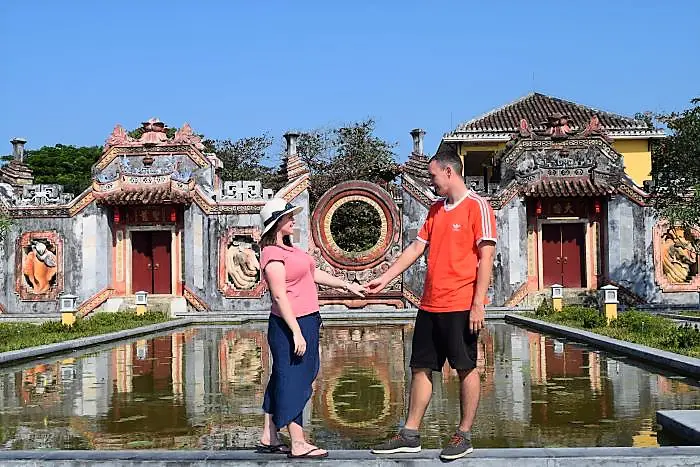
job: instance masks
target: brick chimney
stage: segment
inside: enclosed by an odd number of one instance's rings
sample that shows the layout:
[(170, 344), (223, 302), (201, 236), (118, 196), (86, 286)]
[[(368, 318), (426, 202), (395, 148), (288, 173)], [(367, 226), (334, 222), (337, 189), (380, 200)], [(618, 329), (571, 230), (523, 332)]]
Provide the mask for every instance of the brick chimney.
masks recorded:
[(12, 156), (13, 154), (13, 159), (23, 163), (24, 160), (25, 145), (27, 140), (23, 138), (18, 138), (16, 137), (10, 141), (13, 147)]
[(33, 184), (33, 175), (31, 170), (24, 162), (24, 158), (26, 139), (20, 138), (15, 138), (10, 141), (13, 147), (13, 160), (0, 168), (0, 183), (7, 183), (15, 187)]
[(308, 169), (297, 153), (297, 141), (300, 134), (296, 132), (288, 132), (283, 135), (286, 141), (286, 151), (285, 162), (288, 181), (291, 181), (309, 172)]

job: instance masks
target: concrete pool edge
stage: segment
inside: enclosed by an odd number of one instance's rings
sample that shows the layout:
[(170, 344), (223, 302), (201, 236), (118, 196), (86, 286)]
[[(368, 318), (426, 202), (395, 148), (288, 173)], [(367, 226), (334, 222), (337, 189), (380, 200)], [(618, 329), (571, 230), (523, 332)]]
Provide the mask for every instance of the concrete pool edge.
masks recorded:
[[(190, 314), (164, 322), (103, 334), (11, 351), (0, 352), (0, 365), (5, 366), (9, 364), (85, 349), (107, 343), (131, 339), (141, 336), (194, 325), (237, 324), (260, 323), (268, 320), (269, 312), (250, 312), (252, 313), (224, 314)], [(324, 320), (331, 321), (347, 322), (357, 325), (380, 323), (398, 323), (413, 322), (417, 309), (406, 309), (405, 311), (395, 312), (376, 311), (368, 312), (340, 311), (321, 311)], [(486, 320), (503, 320), (506, 314), (498, 311), (487, 312)]]
[(583, 330), (551, 323), (531, 318), (509, 314), (504, 318), (507, 323), (517, 324), (551, 334), (562, 336), (578, 342), (592, 345), (602, 350), (609, 351), (630, 357), (667, 370), (670, 369), (689, 377), (700, 378), (700, 359), (686, 356), (643, 345), (620, 340)]
[(183, 327), (193, 323), (191, 319), (177, 319), (169, 321), (114, 332), (75, 339), (60, 342), (0, 353), (0, 364), (4, 365), (9, 363), (28, 360), (54, 354), (65, 353), (90, 347), (105, 343), (127, 339), (158, 332)]
[[(518, 461), (519, 467), (536, 466), (605, 465), (641, 465), (653, 457), (655, 466), (678, 465), (696, 465), (700, 457), (700, 447), (693, 446), (649, 448), (619, 447), (565, 448), (525, 448), (477, 449), (470, 455), (455, 462), (462, 465), (501, 465)], [(287, 464), (290, 460), (281, 455), (258, 454), (250, 450), (218, 451), (195, 450), (191, 451), (141, 450), (94, 451), (78, 451), (41, 450), (37, 451), (0, 451), (1, 465), (23, 465), (32, 461), (42, 465), (79, 466), (91, 462), (98, 462), (102, 465), (118, 465), (124, 462), (131, 466), (186, 465), (200, 465), (205, 462), (209, 465), (225, 464), (246, 465)], [(353, 465), (357, 464), (382, 466), (410, 464), (439, 465), (439, 449), (429, 449), (417, 454), (382, 456), (375, 456), (366, 450), (332, 450), (328, 458), (321, 460), (324, 464)]]

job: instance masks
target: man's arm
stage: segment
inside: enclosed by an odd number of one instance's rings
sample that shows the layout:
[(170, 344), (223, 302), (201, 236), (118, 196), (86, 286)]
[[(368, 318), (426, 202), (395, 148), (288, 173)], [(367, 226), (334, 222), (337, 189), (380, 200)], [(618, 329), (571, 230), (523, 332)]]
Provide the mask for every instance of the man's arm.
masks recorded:
[(490, 284), (495, 253), (495, 242), (490, 240), (484, 240), (479, 243), (478, 248), (479, 262), (477, 270), (477, 277), (472, 305), (470, 312), (470, 330), (473, 334), (484, 327), (486, 294)]
[(365, 290), (369, 293), (377, 293), (384, 289), (394, 278), (401, 274), (417, 260), (424, 252), (427, 244), (419, 240), (414, 240), (402, 253), (386, 272), (378, 278), (371, 281), (365, 285)]

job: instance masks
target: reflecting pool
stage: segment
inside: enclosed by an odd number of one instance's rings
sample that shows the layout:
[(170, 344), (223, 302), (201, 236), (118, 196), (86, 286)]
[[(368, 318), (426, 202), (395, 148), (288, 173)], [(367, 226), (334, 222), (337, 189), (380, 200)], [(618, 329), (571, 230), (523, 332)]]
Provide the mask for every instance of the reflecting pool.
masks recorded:
[[(261, 431), (263, 390), (271, 368), (265, 323), (252, 325), (194, 327), (86, 352), (74, 358), (61, 357), (0, 369), (0, 442), (5, 449), (108, 449), (141, 448), (182, 449), (233, 449), (254, 447)], [(700, 408), (700, 389), (696, 381), (644, 367), (633, 361), (497, 321), (489, 323), (481, 338), (478, 369), (482, 379), (482, 397), (473, 434), (475, 447), (658, 446), (654, 420), (657, 409)], [(408, 364), (411, 348), (412, 324), (351, 325), (327, 323), (321, 331), (321, 370), (312, 399), (305, 410), (306, 427), (314, 441), (327, 448), (363, 449), (392, 434), (403, 423), (410, 377)], [(423, 423), (423, 447), (439, 447), (454, 430), (459, 418), (459, 380), (449, 368), (434, 376), (434, 396)]]

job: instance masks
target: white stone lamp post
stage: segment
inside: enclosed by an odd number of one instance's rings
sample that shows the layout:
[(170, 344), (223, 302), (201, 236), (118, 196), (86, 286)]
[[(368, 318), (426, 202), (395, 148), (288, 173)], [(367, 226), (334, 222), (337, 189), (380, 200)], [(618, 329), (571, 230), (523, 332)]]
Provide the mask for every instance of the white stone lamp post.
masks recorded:
[(76, 319), (76, 302), (78, 297), (76, 295), (67, 294), (59, 296), (60, 303), (61, 321), (63, 325), (70, 327), (75, 323)]
[(603, 308), (601, 311), (605, 315), (608, 325), (613, 320), (617, 318), (618, 302), (618, 288), (612, 285), (607, 285), (602, 287), (601, 286), (602, 298), (602, 304)]
[(139, 291), (135, 293), (136, 299), (135, 298), (136, 308), (136, 312), (137, 316), (143, 316), (147, 310), (148, 302), (148, 293), (144, 291)]
[(559, 284), (551, 284), (552, 300), (552, 304), (554, 311), (558, 312), (562, 311), (563, 305), (563, 286)]

